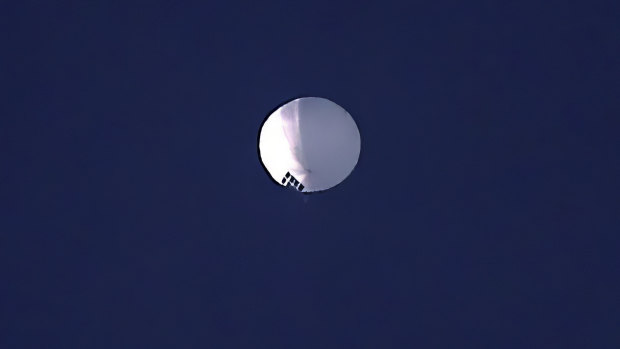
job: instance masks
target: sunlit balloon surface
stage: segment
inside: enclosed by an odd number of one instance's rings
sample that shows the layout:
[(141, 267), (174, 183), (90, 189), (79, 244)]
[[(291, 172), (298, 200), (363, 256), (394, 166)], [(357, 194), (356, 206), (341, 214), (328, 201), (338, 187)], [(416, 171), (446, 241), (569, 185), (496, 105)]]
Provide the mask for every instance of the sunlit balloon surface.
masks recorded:
[(360, 133), (354, 120), (348, 112), (332, 101), (317, 97), (304, 97), (286, 103), (271, 114), (264, 123), (260, 131), (259, 142), (259, 153), (263, 164), (272, 178), (283, 186), (291, 185), (303, 192), (310, 192), (326, 190), (340, 183), (351, 173), (358, 161), (361, 144)]

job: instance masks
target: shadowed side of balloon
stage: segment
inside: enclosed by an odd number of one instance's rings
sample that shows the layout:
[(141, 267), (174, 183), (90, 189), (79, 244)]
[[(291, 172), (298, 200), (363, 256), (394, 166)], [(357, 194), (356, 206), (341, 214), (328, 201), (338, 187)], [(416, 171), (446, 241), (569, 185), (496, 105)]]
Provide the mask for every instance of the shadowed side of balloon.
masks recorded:
[(313, 181), (307, 184), (312, 187), (321, 189), (313, 192), (317, 193), (332, 189), (341, 184), (352, 172), (357, 164), (360, 153), (361, 141), (359, 131), (355, 122), (349, 113), (339, 105), (330, 100), (323, 98), (311, 98), (301, 100), (299, 106), (300, 113), (307, 117), (300, 118), (300, 142), (304, 152), (304, 170), (311, 174), (307, 176)]

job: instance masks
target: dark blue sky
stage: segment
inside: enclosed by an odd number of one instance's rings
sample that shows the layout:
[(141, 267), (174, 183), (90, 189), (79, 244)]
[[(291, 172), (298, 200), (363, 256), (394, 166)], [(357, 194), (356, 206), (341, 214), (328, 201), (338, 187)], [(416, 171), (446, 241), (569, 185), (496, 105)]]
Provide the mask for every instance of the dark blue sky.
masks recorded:
[[(620, 6), (613, 2), (532, 1), (504, 4), (495, 1), (339, 3), (311, 1), (268, 5), (258, 1), (246, 4), (171, 1), (117, 2), (6, 1), (0, 4), (0, 225), (0, 348), (620, 348), (620, 163), (619, 156)], [(326, 193), (303, 197), (275, 185), (264, 172), (257, 155), (257, 133), (265, 115), (285, 100), (304, 95), (327, 97), (349, 110), (361, 130), (362, 148), (359, 164), (345, 183)]]

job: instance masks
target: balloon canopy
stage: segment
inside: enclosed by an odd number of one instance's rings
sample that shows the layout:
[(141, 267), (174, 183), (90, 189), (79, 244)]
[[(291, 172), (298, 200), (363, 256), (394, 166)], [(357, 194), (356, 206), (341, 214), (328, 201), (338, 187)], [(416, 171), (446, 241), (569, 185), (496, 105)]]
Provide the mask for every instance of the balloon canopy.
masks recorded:
[(292, 186), (302, 192), (313, 192), (326, 190), (339, 184), (351, 173), (358, 161), (361, 145), (360, 133), (354, 120), (348, 112), (332, 101), (317, 97), (306, 97), (293, 100), (276, 109), (264, 122), (259, 134), (259, 152), (261, 160), (268, 173), (275, 181), (284, 186)]

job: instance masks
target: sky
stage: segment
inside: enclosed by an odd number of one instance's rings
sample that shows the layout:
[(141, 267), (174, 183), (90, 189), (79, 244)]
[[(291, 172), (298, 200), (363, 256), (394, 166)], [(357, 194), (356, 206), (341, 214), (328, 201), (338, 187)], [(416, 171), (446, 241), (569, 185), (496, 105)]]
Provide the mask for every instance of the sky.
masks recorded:
[[(0, 3), (0, 218), (0, 348), (620, 348), (620, 180), (619, 150), (620, 10), (617, 2), (481, 1), (280, 2), (128, 1), (8, 1)], [(282, 103), (300, 96), (320, 96), (336, 102), (352, 115), (361, 133), (362, 149), (357, 167), (341, 185), (324, 193), (305, 196), (274, 184), (261, 166), (257, 149), (258, 131), (265, 117)]]

